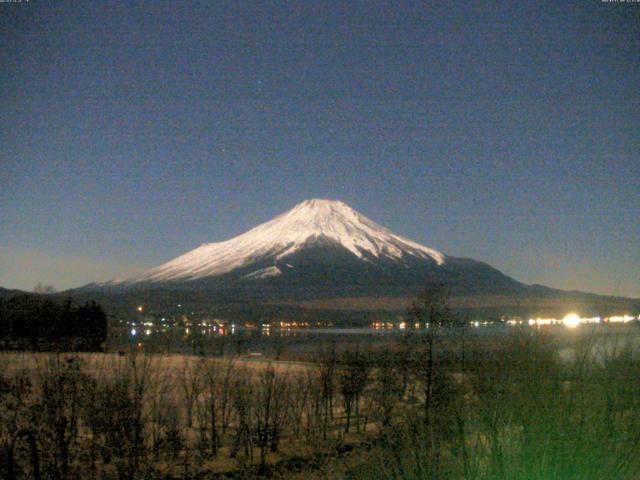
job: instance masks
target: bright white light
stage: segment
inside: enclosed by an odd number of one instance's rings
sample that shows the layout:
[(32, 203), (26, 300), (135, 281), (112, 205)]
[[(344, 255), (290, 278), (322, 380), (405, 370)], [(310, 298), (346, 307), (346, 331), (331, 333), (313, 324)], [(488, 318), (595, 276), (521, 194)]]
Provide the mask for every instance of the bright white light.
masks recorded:
[(594, 323), (600, 323), (601, 320), (600, 317), (592, 317), (588, 318), (581, 318), (581, 323), (593, 324)]
[(567, 315), (562, 319), (562, 322), (566, 327), (571, 328), (575, 328), (579, 325), (581, 321), (580, 317), (576, 314), (575, 313), (571, 313)]
[(543, 326), (544, 325), (551, 325), (560, 323), (561, 321), (554, 318), (538, 318), (534, 319), (529, 319), (528, 323), (531, 325)]
[(137, 333), (135, 328), (131, 329), (131, 332), (130, 332), (132, 336), (135, 336), (136, 334)]
[(146, 329), (145, 332), (146, 335), (150, 335), (151, 334), (151, 330), (150, 329)]

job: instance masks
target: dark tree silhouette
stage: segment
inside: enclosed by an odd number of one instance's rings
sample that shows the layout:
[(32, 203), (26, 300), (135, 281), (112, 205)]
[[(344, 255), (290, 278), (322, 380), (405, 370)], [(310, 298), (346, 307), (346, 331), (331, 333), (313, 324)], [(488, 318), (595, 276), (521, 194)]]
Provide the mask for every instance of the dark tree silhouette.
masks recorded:
[(14, 296), (0, 302), (0, 343), (6, 348), (57, 349), (63, 348), (69, 350), (99, 350), (107, 335), (107, 318), (101, 306), (93, 302), (80, 305), (75, 305), (71, 299), (67, 298), (61, 302), (48, 297), (22, 294)]

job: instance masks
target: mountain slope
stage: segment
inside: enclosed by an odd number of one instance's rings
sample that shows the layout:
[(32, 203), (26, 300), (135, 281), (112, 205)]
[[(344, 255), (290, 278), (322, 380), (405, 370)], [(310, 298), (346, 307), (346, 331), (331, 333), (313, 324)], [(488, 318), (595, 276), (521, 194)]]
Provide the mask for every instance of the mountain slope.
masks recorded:
[(106, 290), (114, 292), (126, 290), (186, 290), (207, 292), (212, 301), (250, 299), (263, 301), (358, 296), (400, 296), (416, 294), (427, 277), (449, 285), (453, 294), (510, 294), (523, 292), (527, 287), (482, 262), (449, 256), (391, 232), (339, 201), (313, 199), (302, 202), (289, 211), (230, 240), (202, 245), (197, 248), (131, 279), (88, 285), (84, 290)]
[(340, 248), (350, 255), (350, 259), (372, 264), (399, 263), (405, 265), (415, 260), (424, 261), (441, 265), (445, 263), (445, 257), (442, 253), (396, 235), (357, 212), (342, 202), (316, 199), (306, 201), (296, 206), (291, 210), (239, 236), (223, 242), (205, 244), (160, 266), (149, 270), (138, 277), (123, 281), (110, 282), (111, 285), (148, 283), (187, 282), (223, 275), (235, 270), (255, 266), (255, 270), (245, 273), (246, 279), (258, 279), (278, 276), (294, 267), (283, 261), (311, 247), (329, 247)]
[(452, 257), (392, 233), (339, 201), (307, 200), (285, 213), (230, 240), (206, 244), (131, 279), (89, 285), (73, 292), (83, 298), (99, 299), (106, 305), (121, 305), (126, 313), (141, 302), (168, 310), (179, 304), (188, 304), (192, 310), (250, 318), (273, 315), (298, 316), (312, 304), (330, 311), (329, 305), (337, 305), (342, 309), (352, 303), (358, 310), (374, 311), (386, 304), (396, 308), (400, 299), (406, 304), (423, 288), (427, 279), (447, 284), (458, 307), (479, 309), (491, 317), (505, 314), (542, 315), (551, 311), (566, 312), (567, 308), (598, 312), (606, 310), (605, 306), (635, 310), (639, 302), (632, 299), (619, 299), (522, 284), (483, 262), (471, 259)]
[(0, 287), (0, 298), (9, 297), (19, 295), (27, 294), (30, 292), (21, 291), (23, 290), (11, 289), (7, 289), (3, 287)]

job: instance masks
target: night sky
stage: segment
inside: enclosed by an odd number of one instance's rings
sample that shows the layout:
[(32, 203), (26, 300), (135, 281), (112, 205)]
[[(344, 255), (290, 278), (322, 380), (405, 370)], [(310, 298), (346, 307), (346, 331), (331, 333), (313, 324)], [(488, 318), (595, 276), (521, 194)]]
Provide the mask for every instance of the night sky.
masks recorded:
[(62, 289), (134, 274), (204, 243), (228, 239), (312, 197), (339, 199), (399, 234), (449, 254), (481, 259), (519, 280), (562, 288), (640, 297), (640, 4), (593, 0), (538, 2), (339, 2), (41, 1), (0, 4), (0, 287), (30, 289), (39, 281)]

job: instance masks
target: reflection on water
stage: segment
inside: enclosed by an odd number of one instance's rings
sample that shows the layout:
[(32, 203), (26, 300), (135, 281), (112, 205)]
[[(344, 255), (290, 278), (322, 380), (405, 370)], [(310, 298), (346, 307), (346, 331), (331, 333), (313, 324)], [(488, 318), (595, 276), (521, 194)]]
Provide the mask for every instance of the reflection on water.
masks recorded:
[(613, 331), (604, 330), (600, 328), (596, 328), (573, 339), (574, 341), (563, 344), (559, 350), (559, 355), (561, 359), (568, 361), (574, 361), (582, 358), (586, 358), (593, 362), (604, 364), (623, 353), (635, 355), (640, 351), (640, 328), (628, 328), (622, 327)]
[[(175, 352), (214, 355), (263, 355), (278, 358), (287, 354), (313, 353), (332, 344), (347, 348), (351, 346), (373, 346), (399, 340), (407, 335), (421, 335), (429, 330), (425, 328), (384, 328), (362, 327), (343, 328), (325, 327), (292, 327), (282, 328), (269, 325), (264, 327), (247, 327), (243, 325), (193, 324), (188, 327), (146, 324), (132, 324), (111, 330), (107, 348), (116, 351), (132, 347), (143, 349), (150, 352)], [(640, 348), (640, 322), (626, 319), (620, 322), (578, 322), (573, 318), (565, 322), (523, 322), (514, 324), (507, 321), (497, 322), (469, 321), (466, 336), (489, 339), (493, 336), (499, 337), (518, 331), (525, 332), (542, 331), (557, 339), (561, 358), (570, 359), (592, 336), (598, 339), (590, 345), (590, 355), (602, 358), (620, 348), (623, 343), (631, 340), (634, 348)], [(459, 330), (451, 330), (449, 334), (458, 335)]]

